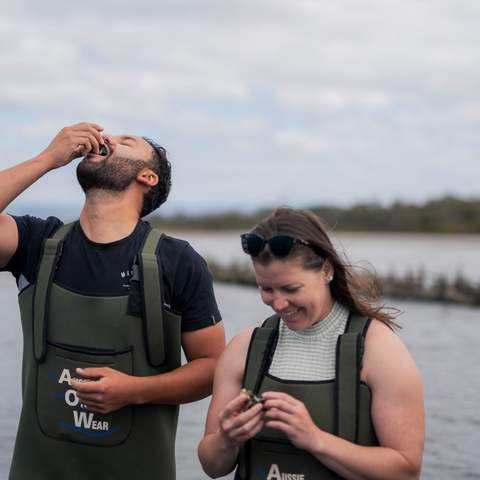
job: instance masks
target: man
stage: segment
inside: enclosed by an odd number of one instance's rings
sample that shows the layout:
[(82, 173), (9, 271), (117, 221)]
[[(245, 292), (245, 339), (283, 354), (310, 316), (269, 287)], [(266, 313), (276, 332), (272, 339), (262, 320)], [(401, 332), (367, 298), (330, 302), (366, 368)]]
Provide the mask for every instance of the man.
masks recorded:
[[(83, 157), (77, 168), (77, 177), (86, 197), (78, 222), (64, 226), (55, 216), (44, 220), (28, 216), (0, 215), (0, 268), (13, 273), (17, 280), (24, 338), (23, 376), (23, 404), (9, 479), (175, 479), (174, 444), (179, 404), (194, 401), (209, 395), (216, 361), (224, 346), (224, 330), (214, 297), (211, 278), (204, 260), (184, 241), (161, 235), (139, 218), (154, 210), (167, 199), (170, 187), (170, 166), (163, 148), (148, 139), (140, 137), (102, 135), (103, 127), (93, 123), (80, 123), (61, 130), (46, 149), (37, 157), (0, 172), (0, 211), (4, 210), (18, 195), (48, 171), (65, 166), (77, 157)], [(180, 344), (188, 362), (181, 367)]]

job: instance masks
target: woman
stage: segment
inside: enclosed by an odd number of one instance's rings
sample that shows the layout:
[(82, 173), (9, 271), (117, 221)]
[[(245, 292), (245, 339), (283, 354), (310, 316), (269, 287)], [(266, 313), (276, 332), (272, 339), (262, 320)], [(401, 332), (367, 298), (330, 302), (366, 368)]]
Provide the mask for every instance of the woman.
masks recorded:
[(266, 320), (261, 328), (251, 328), (237, 335), (229, 344), (218, 363), (204, 437), (199, 446), (199, 458), (206, 473), (213, 478), (229, 474), (237, 465), (236, 478), (241, 480), (380, 479), (419, 479), (424, 439), (424, 417), (422, 387), (419, 373), (407, 350), (393, 331), (396, 325), (392, 317), (384, 308), (376, 306), (373, 290), (340, 259), (318, 218), (310, 211), (281, 208), (263, 220), (248, 234), (242, 235), (242, 247), (251, 256), (262, 301), (273, 309), (275, 315)]

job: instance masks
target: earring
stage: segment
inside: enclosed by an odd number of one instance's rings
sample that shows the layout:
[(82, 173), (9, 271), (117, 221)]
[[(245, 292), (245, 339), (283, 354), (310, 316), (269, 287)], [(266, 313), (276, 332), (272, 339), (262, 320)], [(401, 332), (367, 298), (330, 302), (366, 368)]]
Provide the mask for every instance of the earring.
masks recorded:
[(326, 280), (326, 284), (329, 284), (333, 279), (333, 274), (329, 276)]

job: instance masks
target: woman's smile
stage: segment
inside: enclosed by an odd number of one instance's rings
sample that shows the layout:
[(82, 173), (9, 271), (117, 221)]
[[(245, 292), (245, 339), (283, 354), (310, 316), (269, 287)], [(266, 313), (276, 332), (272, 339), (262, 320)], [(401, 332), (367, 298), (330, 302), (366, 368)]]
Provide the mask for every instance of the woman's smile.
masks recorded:
[(304, 330), (326, 317), (334, 304), (326, 278), (330, 275), (328, 263), (321, 270), (313, 270), (305, 269), (299, 259), (287, 259), (285, 260), (275, 260), (265, 265), (254, 262), (255, 273), (261, 296), (263, 302), (274, 310), (292, 330)]

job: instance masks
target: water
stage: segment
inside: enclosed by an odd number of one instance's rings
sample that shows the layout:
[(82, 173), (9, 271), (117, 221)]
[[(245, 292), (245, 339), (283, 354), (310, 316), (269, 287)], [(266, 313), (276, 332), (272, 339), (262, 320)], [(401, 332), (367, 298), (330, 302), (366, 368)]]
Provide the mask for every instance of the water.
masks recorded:
[[(480, 282), (480, 235), (445, 235), (423, 234), (389, 234), (353, 232), (334, 232), (331, 237), (335, 245), (340, 251), (348, 253), (349, 260), (356, 264), (373, 267), (379, 274), (384, 275), (393, 272), (401, 274), (423, 270), (427, 278), (432, 279), (439, 275), (444, 275), (451, 279), (461, 272), (469, 281)], [(233, 261), (240, 262), (249, 262), (248, 257), (242, 252), (240, 245), (239, 232), (183, 232), (178, 234), (181, 238), (187, 238), (194, 247), (206, 257), (228, 265)]]
[[(465, 307), (395, 301), (395, 305), (405, 313), (399, 319), (403, 327), (400, 334), (419, 366), (424, 382), (427, 419), (427, 434), (422, 480), (480, 479), (480, 457), (477, 452), (480, 439), (480, 422), (478, 414), (480, 383), (477, 367), (479, 361), (478, 348), (480, 341), (480, 309)], [(410, 265), (415, 268), (420, 261), (429, 267), (426, 271), (454, 275), (461, 265), (463, 272), (469, 279), (477, 279), (480, 271), (480, 236), (435, 237), (427, 236), (377, 236), (354, 234), (335, 239), (347, 248), (352, 259), (370, 261), (380, 273), (393, 267), (400, 271)], [(21, 333), (14, 281), (6, 274), (0, 274), (0, 298), (2, 306), (2, 321), (0, 325), (0, 382), (3, 387), (0, 399), (0, 479), (7, 478), (20, 408)], [(177, 468), (179, 480), (203, 480), (209, 478), (202, 473), (195, 450), (202, 435), (208, 403), (208, 399), (182, 406), (177, 441)], [(228, 339), (249, 325), (260, 321), (271, 312), (260, 303), (256, 289), (229, 285), (216, 284), (215, 288), (218, 302), (224, 318)], [(233, 258), (244, 260), (245, 256), (238, 252), (238, 236), (234, 234), (191, 234), (178, 236), (186, 237), (204, 255), (225, 262)]]

